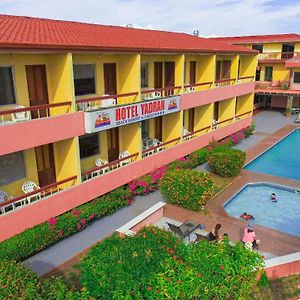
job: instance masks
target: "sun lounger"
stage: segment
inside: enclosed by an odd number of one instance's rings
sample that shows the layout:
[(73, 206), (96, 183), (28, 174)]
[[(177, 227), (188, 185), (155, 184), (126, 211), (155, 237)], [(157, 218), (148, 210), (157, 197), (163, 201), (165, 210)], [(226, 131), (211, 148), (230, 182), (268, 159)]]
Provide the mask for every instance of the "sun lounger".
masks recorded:
[(184, 239), (187, 236), (190, 241), (190, 233), (199, 228), (200, 229), (206, 228), (204, 224), (196, 224), (191, 221), (187, 221), (185, 222), (179, 226), (166, 222), (168, 225), (171, 231), (177, 235), (180, 239)]

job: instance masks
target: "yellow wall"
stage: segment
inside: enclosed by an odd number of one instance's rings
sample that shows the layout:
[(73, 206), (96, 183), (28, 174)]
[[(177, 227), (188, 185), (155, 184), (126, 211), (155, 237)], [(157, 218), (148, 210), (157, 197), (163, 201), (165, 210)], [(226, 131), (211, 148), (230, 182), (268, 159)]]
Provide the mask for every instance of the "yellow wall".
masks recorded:
[(140, 155), (136, 158), (141, 158), (142, 142), (141, 135), (142, 137), (141, 131), (141, 127), (139, 122), (135, 123), (119, 127), (119, 132), (120, 152), (127, 151), (131, 154), (138, 153)]
[(245, 113), (253, 110), (253, 103), (254, 95), (253, 93), (251, 94), (244, 95), (237, 97), (236, 102), (236, 113), (237, 115)]
[[(235, 115), (235, 98), (230, 98), (230, 99), (219, 101), (219, 117), (218, 121), (221, 122), (230, 118), (233, 118)], [(225, 122), (220, 125), (221, 127), (226, 126), (226, 125), (231, 123), (231, 121), (227, 121), (229, 122)]]
[(60, 181), (72, 176), (77, 175), (77, 182), (81, 181), (80, 163), (79, 148), (79, 144), (78, 137), (54, 143), (53, 146), (55, 163), (56, 177), (56, 181)]
[(256, 72), (257, 60), (257, 56), (255, 55), (240, 55), (240, 62), (239, 77), (246, 77), (251, 76), (255, 77)]
[[(198, 120), (196, 121), (195, 122), (195, 131), (212, 125), (213, 117), (213, 113), (214, 103), (212, 103), (210, 104), (204, 105), (199, 107), (195, 109), (195, 120)], [(202, 131), (198, 134), (202, 134), (206, 132), (207, 131)]]
[[(163, 137), (163, 141), (166, 142), (179, 137), (182, 137), (182, 132), (183, 116), (182, 112), (176, 112), (178, 113), (173, 113), (163, 116), (163, 122), (162, 120), (163, 126), (163, 131), (162, 135)], [(169, 144), (168, 147), (170, 146)]]
[(272, 80), (275, 81), (289, 81), (290, 75), (290, 70), (287, 68), (286, 68), (284, 63), (280, 64), (271, 64), (261, 65), (261, 67), (260, 80), (263, 81), (265, 80), (265, 70), (266, 66), (273, 66), (273, 76)]
[(281, 52), (282, 48), (282, 43), (264, 43), (263, 46), (263, 53), (274, 52)]

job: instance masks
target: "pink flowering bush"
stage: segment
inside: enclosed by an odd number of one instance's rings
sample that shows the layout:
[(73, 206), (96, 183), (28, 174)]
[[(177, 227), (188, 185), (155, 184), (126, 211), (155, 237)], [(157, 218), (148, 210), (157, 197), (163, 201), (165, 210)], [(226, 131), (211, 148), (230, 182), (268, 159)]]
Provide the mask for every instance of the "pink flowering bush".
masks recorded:
[(160, 180), (165, 173), (168, 167), (164, 166), (162, 167), (157, 169), (150, 173), (132, 181), (128, 184), (129, 189), (133, 196), (138, 195), (146, 195), (158, 189), (158, 184)]

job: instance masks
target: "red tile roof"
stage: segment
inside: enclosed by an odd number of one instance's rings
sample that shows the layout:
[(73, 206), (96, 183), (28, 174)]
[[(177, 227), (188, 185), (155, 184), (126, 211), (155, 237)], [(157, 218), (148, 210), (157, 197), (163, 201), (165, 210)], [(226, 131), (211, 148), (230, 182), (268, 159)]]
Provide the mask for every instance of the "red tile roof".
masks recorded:
[(291, 33), (289, 34), (283, 34), (267, 35), (247, 36), (224, 37), (215, 38), (211, 38), (212, 40), (231, 44), (242, 44), (261, 43), (265, 43), (286, 42), (293, 42), (300, 41), (300, 34)]
[(19, 48), (24, 49), (50, 49), (79, 50), (124, 51), (170, 52), (197, 52), (240, 53), (248, 53), (255, 54), (255, 52), (243, 47), (225, 44), (183, 33), (178, 33), (152, 30), (136, 29), (123, 27), (81, 23), (77, 22), (64, 21), (27, 17), (4, 15), (0, 15), (0, 48), (11, 49)]

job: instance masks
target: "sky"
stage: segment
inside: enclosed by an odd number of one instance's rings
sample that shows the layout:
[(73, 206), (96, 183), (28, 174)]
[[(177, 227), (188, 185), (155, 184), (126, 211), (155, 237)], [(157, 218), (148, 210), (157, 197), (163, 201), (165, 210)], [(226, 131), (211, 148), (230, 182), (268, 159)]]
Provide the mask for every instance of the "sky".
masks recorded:
[(123, 26), (130, 24), (137, 28), (143, 28), (192, 33), (197, 29), (200, 36), (208, 37), (213, 36), (253, 35), (262, 34), (289, 33), (300, 33), (300, 0), (176, 0), (0, 0), (0, 14), (9, 14), (77, 21), (110, 25), (119, 25)]

